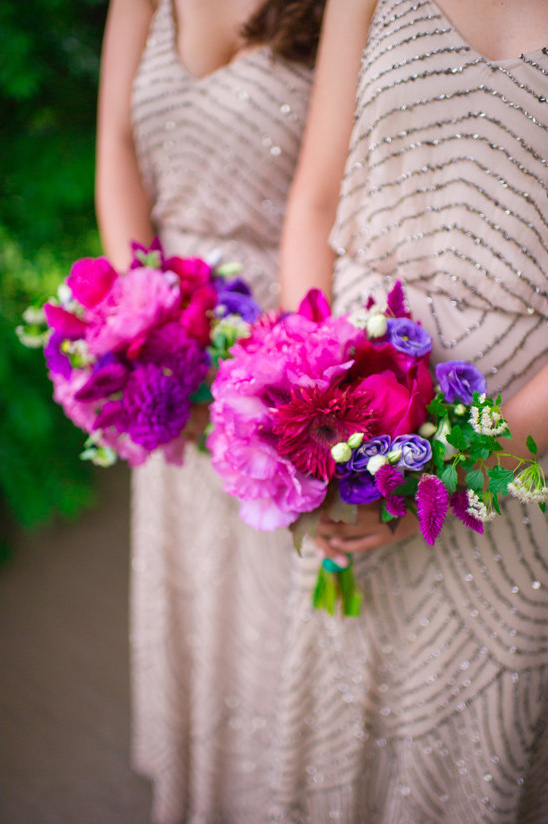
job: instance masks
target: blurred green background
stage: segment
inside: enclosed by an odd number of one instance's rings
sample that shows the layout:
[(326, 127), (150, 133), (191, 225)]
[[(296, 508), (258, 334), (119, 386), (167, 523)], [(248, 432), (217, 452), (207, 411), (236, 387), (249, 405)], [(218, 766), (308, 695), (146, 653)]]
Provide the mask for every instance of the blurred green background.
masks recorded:
[(92, 467), (78, 459), (85, 436), (66, 420), (52, 399), (52, 388), (46, 374), (42, 351), (23, 348), (14, 332), (27, 305), (37, 305), (54, 292), (76, 258), (100, 254), (93, 204), (96, 101), (101, 43), (108, 4), (107, 0), (1, 0), (0, 5), (0, 104), (2, 113), (0, 167), (3, 189), (0, 201), (0, 266), (1, 288), (0, 321), (0, 501), (3, 527), (2, 558), (9, 554), (8, 536), (10, 523), (32, 530), (57, 518), (73, 518), (94, 500)]

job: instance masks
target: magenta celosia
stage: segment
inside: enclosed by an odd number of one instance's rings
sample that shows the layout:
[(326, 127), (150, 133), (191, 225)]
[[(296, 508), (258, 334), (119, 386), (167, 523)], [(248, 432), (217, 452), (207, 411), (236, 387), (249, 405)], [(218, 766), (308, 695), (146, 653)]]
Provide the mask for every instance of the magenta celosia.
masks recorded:
[(454, 513), (464, 525), (480, 534), (484, 533), (484, 527), (483, 523), (468, 512), (469, 502), (468, 495), (466, 490), (459, 490), (450, 496), (450, 503)]
[(436, 475), (424, 474), (420, 479), (416, 496), (417, 514), (421, 531), (425, 540), (429, 545), (433, 545), (443, 526), (449, 506), (449, 494), (444, 484)]
[(401, 484), (404, 480), (403, 473), (390, 464), (386, 464), (378, 469), (374, 477), (376, 486), (384, 497), (392, 494), (395, 488)]

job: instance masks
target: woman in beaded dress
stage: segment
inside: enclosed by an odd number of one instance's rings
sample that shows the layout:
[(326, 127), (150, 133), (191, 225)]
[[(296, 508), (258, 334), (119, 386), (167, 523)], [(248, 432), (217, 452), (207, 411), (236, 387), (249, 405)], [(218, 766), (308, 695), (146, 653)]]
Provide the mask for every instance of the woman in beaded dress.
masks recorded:
[[(403, 280), (411, 309), (433, 338), (432, 361), (463, 359), (474, 363), (487, 377), (489, 394), (502, 393), (504, 411), (514, 436), (509, 451), (523, 456), (528, 432), (536, 439), (542, 455), (547, 450), (548, 186), (548, 4), (534, 0), (483, 0), (329, 0), (304, 146), (290, 197), (281, 250), (283, 307), (294, 308), (309, 286), (330, 289), (334, 261), (333, 306), (338, 314), (374, 295), (381, 303), (394, 279)], [(295, 565), (288, 636), (295, 640), (285, 651), (270, 813), (272, 821), (359, 824), (540, 824), (547, 821), (547, 523), (539, 509), (508, 498), (502, 513), (480, 536), (457, 521), (448, 522), (433, 548), (426, 545), (411, 514), (401, 521), (393, 537), (373, 505), (360, 507), (355, 527), (323, 521), (317, 543), (327, 555), (354, 553), (354, 571), (364, 596), (360, 617), (347, 619), (311, 609), (310, 596), (319, 563), (311, 548)]]
[[(278, 300), (277, 249), (285, 200), (295, 165), (306, 113), (324, 0), (112, 0), (105, 36), (99, 104), (97, 187), (98, 217), (106, 253), (120, 268), (128, 264), (130, 239), (147, 244), (158, 234), (168, 255), (207, 257), (212, 253), (243, 264), (242, 272), (263, 308), (273, 308)], [(152, 779), (154, 824), (256, 822), (266, 807), (266, 768), (281, 647), (290, 540), (286, 531), (260, 537), (239, 521), (237, 501), (222, 493), (220, 479), (210, 468), (208, 458), (188, 444), (182, 469), (153, 458), (133, 473), (131, 617), (131, 665), (133, 708), (133, 753), (135, 768)]]

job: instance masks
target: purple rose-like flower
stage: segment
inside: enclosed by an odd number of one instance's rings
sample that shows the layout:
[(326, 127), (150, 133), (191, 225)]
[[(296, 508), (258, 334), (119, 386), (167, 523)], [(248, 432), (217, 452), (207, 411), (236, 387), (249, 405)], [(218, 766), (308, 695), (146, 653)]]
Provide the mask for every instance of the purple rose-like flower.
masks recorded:
[(48, 370), (54, 374), (58, 374), (68, 380), (72, 371), (71, 363), (69, 357), (61, 351), (61, 345), (67, 336), (56, 332), (52, 332), (44, 349), (44, 354)]
[(451, 403), (456, 400), (469, 405), (473, 398), (473, 392), (486, 393), (486, 380), (480, 371), (474, 365), (464, 361), (449, 361), (435, 365), (436, 378), (446, 401)]
[(231, 314), (239, 315), (247, 322), (254, 322), (260, 315), (262, 310), (258, 303), (251, 297), (251, 290), (248, 284), (242, 278), (236, 278), (227, 282), (222, 278), (218, 277), (214, 279), (213, 284), (218, 294), (218, 300), (216, 314), (222, 317)]
[(338, 478), (338, 485), (341, 498), (346, 503), (359, 505), (372, 502), (380, 498), (381, 494), (376, 485), (373, 476), (368, 472), (362, 472), (360, 473), (350, 473)]
[(401, 450), (401, 457), (396, 465), (412, 471), (417, 471), (423, 468), (432, 456), (432, 451), (430, 442), (426, 439), (420, 436), (413, 434), (408, 435), (402, 435), (395, 438), (391, 446), (392, 451)]
[(364, 442), (355, 450), (349, 463), (351, 468), (357, 472), (362, 472), (366, 471), (368, 460), (375, 455), (384, 455), (390, 450), (391, 444), (391, 439), (389, 435), (382, 435)]
[(387, 319), (387, 336), (388, 340), (397, 350), (414, 357), (421, 357), (427, 354), (431, 350), (432, 342), (428, 333), (418, 324), (407, 318), (402, 317)]
[(222, 309), (222, 313), (215, 311), (223, 317), (233, 314), (241, 316), (246, 321), (252, 323), (261, 315), (261, 308), (251, 296), (243, 294), (239, 292), (223, 291), (219, 295), (218, 309)]

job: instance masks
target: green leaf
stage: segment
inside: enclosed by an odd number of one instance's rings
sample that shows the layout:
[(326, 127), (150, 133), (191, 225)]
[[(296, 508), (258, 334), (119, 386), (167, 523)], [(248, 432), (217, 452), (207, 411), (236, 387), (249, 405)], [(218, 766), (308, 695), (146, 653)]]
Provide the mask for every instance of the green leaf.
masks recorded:
[(538, 447), (535, 441), (531, 435), (528, 435), (527, 439), (526, 440), (526, 445), (528, 449), (533, 455), (537, 455), (538, 453)]
[(467, 487), (471, 489), (479, 495), (482, 492), (484, 484), (484, 472), (480, 469), (473, 469), (467, 473), (465, 477)]
[(357, 523), (357, 509), (356, 505), (347, 503), (343, 501), (338, 493), (337, 493), (327, 507), (327, 512), (330, 518), (334, 521), (354, 525)]
[(513, 480), (514, 474), (513, 470), (506, 469), (498, 466), (493, 468), (488, 469), (489, 483), (489, 490), (496, 496), (497, 493), (508, 494), (508, 484)]
[(383, 501), (380, 508), (380, 518), (382, 523), (388, 523), (396, 518), (396, 516), (393, 516), (386, 508), (384, 501)]
[(447, 416), (447, 409), (446, 405), (443, 400), (443, 395), (439, 392), (432, 401), (427, 407), (427, 411), (438, 418)]
[(316, 531), (320, 516), (319, 510), (307, 513), (302, 513), (296, 521), (291, 524), (289, 528), (292, 534), (293, 542), (295, 549), (300, 553), (304, 537), (308, 535), (313, 538), (316, 536)]
[(401, 496), (414, 496), (417, 491), (419, 479), (417, 476), (411, 474), (406, 476), (404, 481), (399, 486), (395, 488), (394, 493)]
[(190, 397), (191, 403), (206, 403), (210, 402), (213, 398), (210, 388), (204, 381), (198, 388)]
[(456, 491), (458, 477), (456, 468), (451, 464), (444, 468), (440, 476), (440, 478), (446, 487), (450, 495)]
[(444, 465), (445, 445), (439, 440), (436, 439), (431, 442), (433, 461), (435, 466), (438, 471), (441, 471)]
[(539, 507), (544, 515), (545, 511), (546, 513), (546, 503), (544, 502), (540, 502), (539, 505)]
[(446, 436), (447, 442), (453, 446), (460, 451), (462, 451), (466, 449), (468, 445), (469, 441), (464, 435), (460, 426), (461, 425), (455, 424), (452, 428), (450, 433)]

